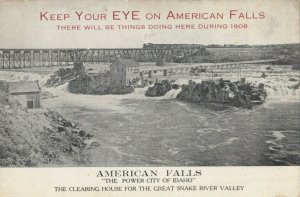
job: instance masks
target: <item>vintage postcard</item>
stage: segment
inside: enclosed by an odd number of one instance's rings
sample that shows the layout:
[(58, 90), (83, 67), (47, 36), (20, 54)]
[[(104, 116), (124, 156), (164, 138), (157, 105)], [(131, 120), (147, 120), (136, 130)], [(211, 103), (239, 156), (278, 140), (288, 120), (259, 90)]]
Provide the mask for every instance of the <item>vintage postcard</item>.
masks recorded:
[(299, 0), (186, 0), (155, 0), (151, 1), (125, 0), (0, 0), (0, 197), (97, 196), (221, 196), (300, 197), (300, 97)]

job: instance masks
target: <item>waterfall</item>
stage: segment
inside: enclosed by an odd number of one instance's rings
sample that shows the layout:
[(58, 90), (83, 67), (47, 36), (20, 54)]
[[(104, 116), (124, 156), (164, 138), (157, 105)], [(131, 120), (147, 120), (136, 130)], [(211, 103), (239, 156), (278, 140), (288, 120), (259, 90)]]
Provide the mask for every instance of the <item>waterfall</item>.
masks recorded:
[(287, 86), (283, 86), (283, 85), (281, 86), (265, 87), (268, 95), (267, 98), (267, 100), (280, 102), (286, 101), (291, 102), (299, 102), (300, 100), (300, 89), (295, 89)]
[(172, 89), (166, 93), (163, 97), (165, 99), (175, 99), (180, 92), (181, 90), (181, 88), (180, 88), (176, 90), (174, 89)]

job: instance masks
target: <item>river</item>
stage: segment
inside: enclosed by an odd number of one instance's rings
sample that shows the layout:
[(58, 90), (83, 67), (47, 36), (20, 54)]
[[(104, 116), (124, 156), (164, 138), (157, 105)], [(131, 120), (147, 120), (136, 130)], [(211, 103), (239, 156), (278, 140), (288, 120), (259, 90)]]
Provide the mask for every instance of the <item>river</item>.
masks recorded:
[[(267, 80), (257, 77), (261, 72), (247, 71), (249, 81), (263, 82), (268, 85), (268, 96), (266, 102), (260, 106), (256, 106), (251, 110), (232, 107), (221, 107), (220, 105), (188, 103), (175, 100), (178, 91), (173, 90), (161, 98), (149, 98), (144, 96), (146, 89), (136, 89), (134, 93), (126, 95), (106, 95), (102, 96), (90, 95), (76, 95), (68, 93), (65, 89), (67, 85), (46, 89), (59, 96), (56, 98), (44, 100), (43, 105), (61, 113), (67, 118), (75, 122), (94, 136), (94, 140), (98, 143), (85, 151), (89, 159), (88, 166), (246, 166), (269, 165), (300, 165), (300, 145), (299, 141), (300, 129), (300, 110), (299, 90), (291, 90), (288, 86), (298, 82), (288, 82), (289, 78), (293, 77), (299, 80), (299, 73), (283, 67), (278, 67), (279, 72), (269, 73)], [(179, 82), (186, 79), (178, 79)]]

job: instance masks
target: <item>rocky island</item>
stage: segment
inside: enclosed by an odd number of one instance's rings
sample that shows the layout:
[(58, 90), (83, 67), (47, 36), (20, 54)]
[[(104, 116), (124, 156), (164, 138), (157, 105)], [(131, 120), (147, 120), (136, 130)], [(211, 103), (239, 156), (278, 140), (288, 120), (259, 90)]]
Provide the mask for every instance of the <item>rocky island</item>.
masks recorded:
[(262, 104), (265, 100), (267, 94), (264, 88), (264, 84), (261, 83), (257, 86), (250, 83), (245, 83), (245, 78), (237, 82), (231, 82), (228, 80), (218, 79), (220, 80), (215, 80), (203, 81), (200, 83), (196, 83), (190, 80), (188, 85), (181, 85), (182, 90), (177, 96), (178, 101), (179, 100), (191, 102), (218, 103), (239, 107), (251, 108), (255, 104)]
[(109, 72), (105, 73), (100, 73), (94, 76), (86, 74), (82, 75), (81, 76), (70, 81), (68, 85), (68, 90), (70, 93), (85, 94), (103, 95), (108, 94), (126, 94), (130, 93), (134, 91), (134, 88), (131, 86), (113, 85), (112, 87), (111, 82), (111, 78)]
[(166, 94), (166, 93), (172, 89), (172, 85), (168, 80), (164, 80), (160, 83), (155, 83), (153, 87), (149, 87), (147, 91), (146, 92), (145, 96), (152, 97), (162, 96)]
[(47, 87), (56, 87), (68, 82), (68, 86), (67, 88), (69, 92), (79, 94), (93, 94), (97, 95), (114, 94), (126, 94), (134, 92), (134, 86), (139, 86), (140, 79), (139, 64), (132, 59), (116, 59), (110, 66), (110, 70), (105, 72), (93, 73), (86, 72), (85, 68), (82, 63), (74, 63), (74, 68), (61, 68), (53, 73), (47, 81), (45, 85)]
[[(181, 101), (193, 102), (204, 103), (216, 103), (238, 107), (249, 108), (256, 104), (262, 104), (267, 96), (267, 94), (264, 88), (264, 84), (261, 83), (257, 86), (251, 83), (247, 83), (243, 77), (240, 81), (235, 82), (231, 82), (228, 80), (219, 79), (217, 80), (205, 80), (200, 83), (197, 83), (191, 80), (189, 82), (187, 85), (182, 85), (180, 93), (178, 94), (176, 98)], [(154, 87), (149, 87), (145, 95), (151, 97), (162, 96), (172, 89), (178, 89), (179, 86), (176, 84), (171, 84), (169, 81), (165, 80), (160, 83), (155, 83)]]

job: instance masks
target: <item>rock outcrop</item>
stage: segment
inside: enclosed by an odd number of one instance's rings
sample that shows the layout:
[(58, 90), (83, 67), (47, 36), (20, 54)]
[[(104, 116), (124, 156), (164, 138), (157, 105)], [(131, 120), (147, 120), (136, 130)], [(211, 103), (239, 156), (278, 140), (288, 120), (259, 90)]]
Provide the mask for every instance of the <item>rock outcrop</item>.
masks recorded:
[(105, 73), (99, 73), (95, 75), (88, 75), (86, 74), (79, 77), (69, 82), (68, 87), (69, 92), (73, 93), (82, 94), (93, 94), (97, 95), (114, 94), (126, 94), (130, 93), (134, 91), (134, 88), (130, 86), (115, 86), (111, 85), (111, 80), (109, 72)]
[(234, 82), (226, 81), (221, 79), (219, 80), (203, 81), (200, 83), (196, 83), (190, 80), (188, 85), (182, 85), (182, 91), (177, 95), (177, 99), (182, 101), (195, 102), (216, 103), (220, 103), (228, 105), (239, 107), (251, 108), (253, 104), (260, 104), (264, 102), (267, 94), (264, 88), (264, 84), (261, 84), (257, 87), (250, 83), (245, 83), (245, 81), (238, 82)]
[(0, 82), (0, 89), (0, 166), (4, 167), (9, 166), (46, 166), (75, 165), (88, 163), (85, 156), (84, 157), (83, 151), (86, 147), (85, 140), (93, 137), (85, 131), (81, 130), (77, 125), (66, 119), (58, 113), (47, 109), (43, 109), (29, 110), (22, 106), (17, 101), (11, 101), (9, 94), (5, 90), (5, 82)]
[(153, 87), (149, 87), (147, 91), (146, 92), (145, 96), (152, 97), (156, 97), (165, 95), (166, 93), (172, 89), (172, 85), (168, 80), (163, 80), (160, 84), (159, 82), (155, 83)]
[(299, 89), (300, 85), (300, 82), (297, 83), (297, 84), (289, 86), (287, 87), (290, 89), (296, 90)]
[(83, 74), (85, 74), (85, 69), (82, 63), (74, 63), (74, 67), (72, 68), (61, 68), (53, 73), (47, 81), (46, 80), (45, 86), (48, 87), (56, 87), (61, 85), (65, 83), (78, 77)]
[(110, 83), (110, 78), (109, 73), (100, 73), (95, 76), (88, 75), (86, 74), (79, 77), (69, 82), (68, 87), (69, 92), (73, 93), (88, 94), (96, 94), (100, 95), (108, 93), (107, 92), (107, 88), (109, 87)]
[(297, 64), (292, 66), (292, 69), (295, 70), (300, 70), (300, 64), (299, 63)]

